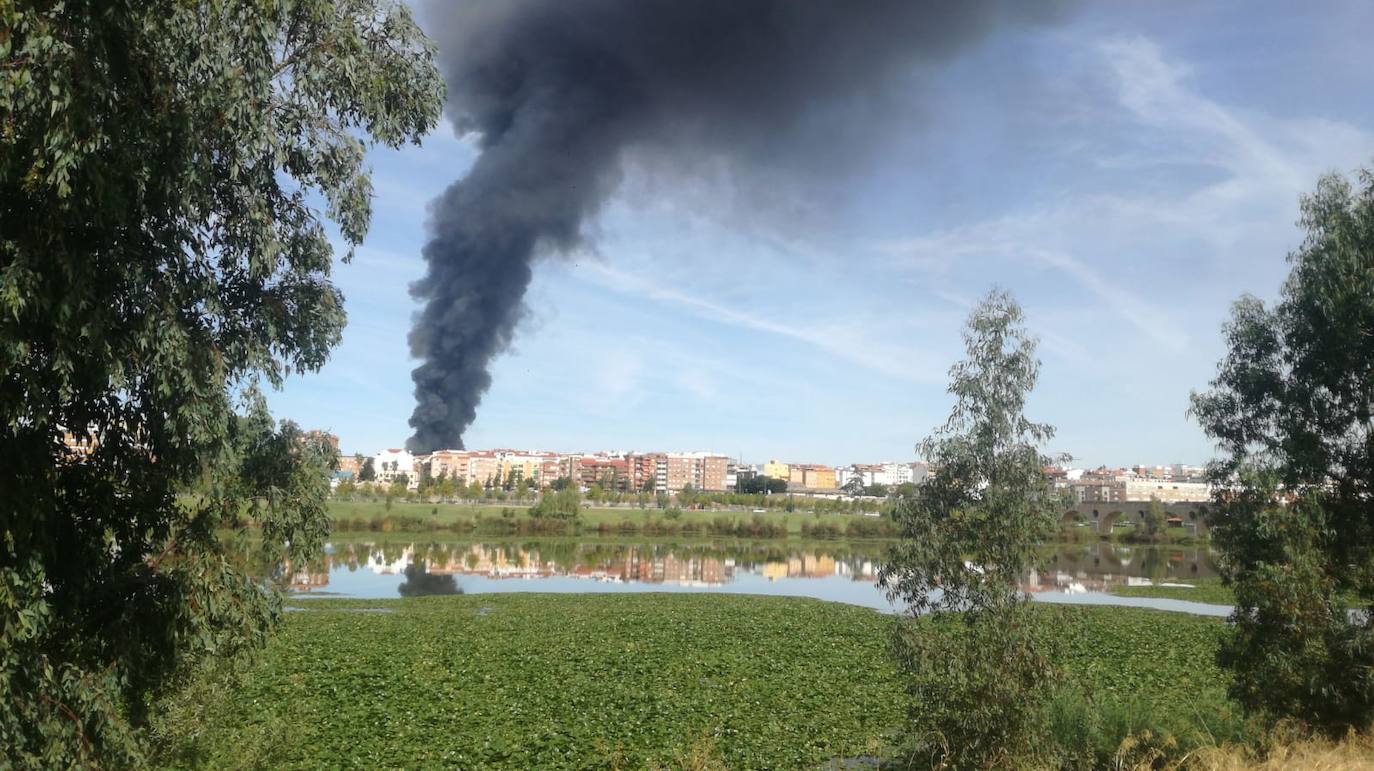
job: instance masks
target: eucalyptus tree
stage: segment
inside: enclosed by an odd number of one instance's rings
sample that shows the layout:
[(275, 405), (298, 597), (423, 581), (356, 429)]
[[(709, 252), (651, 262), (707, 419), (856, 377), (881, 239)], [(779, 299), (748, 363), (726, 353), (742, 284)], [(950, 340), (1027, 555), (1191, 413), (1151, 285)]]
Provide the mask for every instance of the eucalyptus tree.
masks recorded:
[[(1248, 295), (1235, 302), (1225, 334), (1228, 349), (1208, 392), (1192, 395), (1192, 413), (1225, 455), (1208, 467), (1218, 493), (1211, 526), (1214, 545), (1222, 556), (1222, 574), (1237, 597), (1232, 627), (1219, 658), (1233, 676), (1232, 694), (1252, 712), (1272, 720), (1293, 718), (1336, 734), (1374, 722), (1374, 535), (1374, 175), (1361, 170), (1354, 183), (1338, 174), (1321, 178), (1314, 193), (1302, 199), (1300, 224), (1307, 234), (1299, 249), (1289, 255), (1290, 273), (1273, 308)], [(1343, 594), (1357, 598), (1358, 613), (1350, 615), (1339, 598)]]
[(913, 697), (903, 752), (914, 765), (967, 768), (1025, 764), (1037, 750), (1044, 693), (1052, 675), (1045, 641), (1024, 606), (1028, 600), (1018, 585), (1036, 561), (1035, 546), (1055, 531), (1054, 496), (1044, 471), (1049, 461), (1038, 448), (1053, 436), (1052, 426), (1030, 421), (1023, 412), (1039, 373), (1035, 340), (1027, 333), (1021, 308), (1008, 293), (994, 289), (971, 311), (963, 336), (967, 357), (951, 367), (948, 391), (956, 401), (947, 422), (918, 446), (921, 454), (938, 472), (898, 500), (893, 516), (901, 535), (879, 577), (892, 598), (905, 602), (910, 616), (899, 624), (893, 649)]
[[(279, 598), (261, 587), (220, 531), (255, 523), (262, 537), (258, 563), (274, 564), (288, 548), (295, 563), (312, 557), (328, 527), (323, 503), (332, 451), (288, 424), (275, 425), (253, 388), (322, 366), (345, 321), (341, 294), (330, 281), (333, 252), (325, 221), (331, 221), (350, 256), (369, 228), (371, 188), (364, 150), (372, 141), (394, 146), (417, 140), (437, 122), (444, 94), (431, 45), (402, 6), (383, 0), (17, 0), (0, 8), (0, 469), (0, 766), (138, 765), (143, 749), (138, 729), (155, 699), (205, 656), (223, 657), (261, 641), (278, 616)], [(177, 496), (195, 484), (197, 496)]]

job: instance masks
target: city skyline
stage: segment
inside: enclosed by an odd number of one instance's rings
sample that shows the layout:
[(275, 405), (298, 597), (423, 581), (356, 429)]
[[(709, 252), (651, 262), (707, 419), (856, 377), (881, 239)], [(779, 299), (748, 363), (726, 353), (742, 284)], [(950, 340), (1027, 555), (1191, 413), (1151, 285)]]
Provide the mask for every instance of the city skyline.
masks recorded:
[[(760, 465), (709, 452), (631, 451), (559, 453), (539, 450), (501, 449), (444, 450), (414, 454), (402, 448), (386, 448), (373, 455), (342, 453), (331, 484), (360, 482), (385, 487), (401, 484), (423, 495), (434, 495), (433, 483), (447, 481), (451, 487), (445, 495), (487, 494), (499, 489), (512, 491), (556, 489), (558, 480), (566, 480), (585, 492), (596, 488), (615, 494), (655, 493), (677, 495), (687, 490), (708, 493), (759, 492), (796, 493), (806, 495), (883, 497), (907, 484), (922, 484), (933, 471), (927, 462), (857, 462), (832, 466), (807, 462), (770, 460)], [(1203, 467), (1174, 463), (1128, 467), (1087, 469), (1064, 464), (1045, 466), (1047, 479), (1074, 503), (1091, 505), (1154, 500), (1167, 504), (1212, 501), (1214, 489)]]
[[(715, 448), (648, 449), (644, 447), (582, 447), (567, 449), (540, 446), (518, 447), (511, 445), (485, 447), (444, 448), (428, 453), (410, 453), (416, 457), (447, 452), (478, 453), (493, 453), (510, 452), (537, 455), (580, 456), (611, 456), (648, 453), (657, 454), (706, 455), (725, 457), (745, 465), (761, 467), (772, 461), (793, 464), (808, 464), (818, 459), (806, 460), (784, 451), (764, 453), (754, 459), (741, 453), (723, 452)], [(1191, 463), (1175, 459), (1162, 463), (1156, 459), (1114, 464), (1110, 463), (1085, 463), (1075, 456), (1062, 461), (1050, 456), (1052, 465), (1067, 468), (1166, 468), (1178, 466), (1201, 469), (1206, 463)], [(340, 457), (375, 457), (378, 453), (405, 451), (403, 442), (384, 443), (373, 449), (350, 446), (348, 442), (336, 436)], [(837, 467), (893, 463), (926, 463), (925, 459), (914, 454), (911, 458), (884, 457), (870, 453), (864, 456), (865, 460), (846, 460), (822, 464)], [(331, 433), (328, 429), (311, 429)]]

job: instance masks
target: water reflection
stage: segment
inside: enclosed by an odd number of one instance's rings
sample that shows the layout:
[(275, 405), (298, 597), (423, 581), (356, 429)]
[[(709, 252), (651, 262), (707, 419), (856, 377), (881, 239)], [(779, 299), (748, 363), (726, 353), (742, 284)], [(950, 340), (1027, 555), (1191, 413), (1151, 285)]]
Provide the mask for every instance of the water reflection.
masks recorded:
[(404, 597), (413, 597), (437, 595), (448, 595), (461, 594), (462, 590), (457, 584), (453, 575), (449, 574), (439, 574), (431, 572), (427, 569), (425, 562), (421, 561), (406, 566), (403, 571), (406, 580), (398, 586), (398, 593)]
[[(325, 592), (345, 596), (373, 598), (438, 594), (525, 591), (567, 592), (702, 591), (808, 596), (890, 610), (894, 607), (874, 584), (886, 549), (881, 543), (828, 545), (746, 542), (615, 544), (548, 540), (519, 543), (437, 543), (393, 542), (332, 544), (322, 560), (304, 570), (288, 571), (290, 589), (298, 593)], [(1098, 543), (1046, 545), (1043, 571), (1031, 571), (1022, 579), (1022, 589), (1043, 599), (1090, 600), (1115, 587), (1211, 577), (1217, 575), (1214, 560), (1205, 548), (1140, 547)]]
[(770, 580), (839, 576), (870, 583), (876, 580), (880, 549), (836, 554), (815, 550), (803, 552), (781, 548), (727, 550), (712, 546), (648, 545), (617, 545), (537, 542), (522, 544), (475, 544), (353, 543), (331, 545), (321, 562), (291, 574), (289, 589), (301, 593), (330, 589), (330, 575), (342, 569), (351, 573), (361, 569), (379, 576), (404, 575), (409, 583), (416, 580), (476, 576), (497, 580), (565, 577), (599, 582), (665, 584), (692, 587), (706, 587), (731, 583), (739, 573), (756, 574)]
[(1126, 546), (1104, 542), (1086, 544), (1047, 546), (1043, 573), (1032, 571), (1023, 579), (1022, 590), (1033, 593), (1052, 591), (1072, 593), (1109, 591), (1117, 586), (1135, 586), (1170, 583), (1216, 577), (1218, 573), (1212, 553), (1205, 547)]

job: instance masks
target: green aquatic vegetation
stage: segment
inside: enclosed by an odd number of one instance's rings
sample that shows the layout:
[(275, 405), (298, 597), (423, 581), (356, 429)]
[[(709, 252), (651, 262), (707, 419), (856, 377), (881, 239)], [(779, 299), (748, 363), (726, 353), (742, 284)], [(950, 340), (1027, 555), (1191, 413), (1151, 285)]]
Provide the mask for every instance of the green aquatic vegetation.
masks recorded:
[[(169, 765), (309, 767), (434, 767), (585, 768), (616, 756), (623, 767), (666, 766), (708, 739), (731, 767), (801, 767), (835, 756), (874, 753), (902, 710), (894, 671), (884, 656), (888, 618), (868, 610), (807, 600), (671, 595), (489, 595), (373, 603), (322, 601), (289, 616), (280, 635), (260, 660), (239, 675), (231, 696), (214, 677), (198, 687), (210, 700), (191, 692), (159, 728), (177, 743), (163, 759)], [(357, 612), (378, 607), (392, 612)]]
[(1053, 616), (1052, 633), (1057, 639), (1056, 649), (1063, 655), (1062, 668), (1086, 687), (1092, 698), (1143, 699), (1159, 711), (1191, 715), (1199, 699), (1220, 700), (1225, 692), (1225, 675), (1214, 665), (1214, 655), (1226, 627), (1218, 619), (1159, 611), (1099, 606), (1095, 607), (1040, 607), (1035, 610)]
[[(707, 750), (729, 768), (806, 768), (840, 756), (882, 755), (906, 708), (906, 695), (885, 650), (894, 617), (860, 608), (811, 600), (718, 595), (647, 594), (613, 595), (490, 594), (389, 601), (311, 600), (307, 611), (288, 614), (281, 632), (254, 662), (230, 662), (199, 680), (156, 722), (163, 766), (220, 768), (481, 767), (507, 768), (676, 767), (682, 759)], [(1093, 714), (1129, 711), (1138, 724), (1154, 728), (1189, 723), (1198, 710), (1222, 709), (1225, 687), (1212, 661), (1221, 622), (1137, 609), (1034, 607), (1064, 653), (1065, 684)], [(1089, 745), (1109, 744), (1117, 731), (1099, 720), (1084, 731)]]
[(1061, 768), (1133, 767), (1144, 759), (1123, 751), (1147, 735), (1166, 744), (1175, 759), (1202, 747), (1248, 741), (1249, 731), (1238, 706), (1226, 697), (1226, 676), (1213, 662), (1225, 625), (1217, 619), (1138, 609), (1102, 607), (1082, 608), (1039, 608), (1035, 610), (1054, 617), (1050, 623), (1062, 669), (1070, 676), (1057, 686), (1047, 703), (1046, 716), (1055, 765)]

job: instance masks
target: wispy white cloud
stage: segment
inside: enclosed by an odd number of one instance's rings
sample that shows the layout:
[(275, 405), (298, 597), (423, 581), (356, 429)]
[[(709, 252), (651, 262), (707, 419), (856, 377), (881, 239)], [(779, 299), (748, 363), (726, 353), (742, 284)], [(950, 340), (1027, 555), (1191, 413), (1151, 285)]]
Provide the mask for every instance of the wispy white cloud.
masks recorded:
[(943, 382), (944, 367), (925, 352), (908, 347), (892, 344), (864, 333), (872, 325), (849, 322), (802, 322), (772, 318), (734, 308), (700, 297), (666, 287), (657, 282), (613, 268), (597, 260), (580, 262), (580, 270), (604, 287), (636, 296), (674, 305), (706, 320), (803, 342), (835, 357), (900, 380), (926, 384)]
[(1256, 213), (1291, 209), (1297, 196), (1312, 187), (1316, 175), (1333, 170), (1345, 170), (1363, 160), (1373, 144), (1371, 134), (1350, 125), (1322, 118), (1257, 114), (1224, 105), (1198, 92), (1190, 85), (1188, 69), (1167, 60), (1157, 44), (1138, 37), (1102, 42), (1098, 48), (1113, 77), (1120, 103), (1140, 124), (1169, 133), (1173, 153), (1191, 157), (1196, 164), (1214, 166), (1225, 172), (1224, 179), (1197, 187), (1190, 195), (1176, 199), (1120, 201), (1121, 208), (1142, 214), (1142, 207), (1130, 207), (1131, 203), (1146, 204), (1161, 220), (1206, 231), (1228, 225), (1224, 232), (1252, 224)]
[(966, 260), (994, 261), (1000, 259), (1022, 259), (1058, 270), (1087, 290), (1103, 303), (1157, 343), (1174, 349), (1186, 345), (1187, 333), (1168, 320), (1168, 313), (1134, 293), (1111, 282), (1084, 261), (1065, 250), (1035, 246), (1048, 240), (1042, 234), (1055, 228), (1052, 222), (1060, 218), (1061, 214), (1050, 213), (1040, 215), (1012, 217), (986, 221), (971, 226), (942, 231), (926, 236), (891, 242), (880, 248), (902, 259), (906, 268), (921, 270), (932, 264)]
[(1233, 111), (1191, 90), (1186, 83), (1189, 73), (1186, 67), (1166, 60), (1158, 46), (1143, 37), (1103, 41), (1098, 48), (1115, 77), (1119, 101), (1143, 123), (1191, 137), (1209, 139), (1204, 146), (1206, 155), (1195, 160), (1218, 162), (1233, 172), (1248, 177), (1267, 178), (1282, 186), (1297, 187), (1310, 182), (1297, 159), (1281, 151)]
[[(946, 283), (961, 263), (980, 265), (983, 272), (1017, 265), (1052, 269), (1094, 298), (1099, 309), (1117, 317), (1159, 349), (1179, 353), (1189, 349), (1193, 334), (1178, 321), (1178, 291), (1159, 292), (1167, 283), (1133, 281), (1122, 274), (1128, 260), (1147, 265), (1195, 264), (1221, 271), (1238, 260), (1251, 259), (1257, 247), (1278, 255), (1286, 251), (1297, 199), (1321, 173), (1355, 164), (1374, 143), (1369, 135), (1341, 122), (1248, 114), (1206, 97), (1191, 86), (1187, 67), (1168, 60), (1154, 42), (1139, 37), (1102, 42), (1095, 49), (1116, 99), (1116, 113), (1132, 125), (1126, 141), (1137, 149), (1087, 161), (1101, 167), (1120, 169), (1183, 165), (1212, 170), (1181, 190), (1068, 194), (1056, 203), (879, 244), (878, 250), (892, 256), (894, 266)], [(1186, 282), (1187, 272), (1173, 272), (1173, 281)]]

